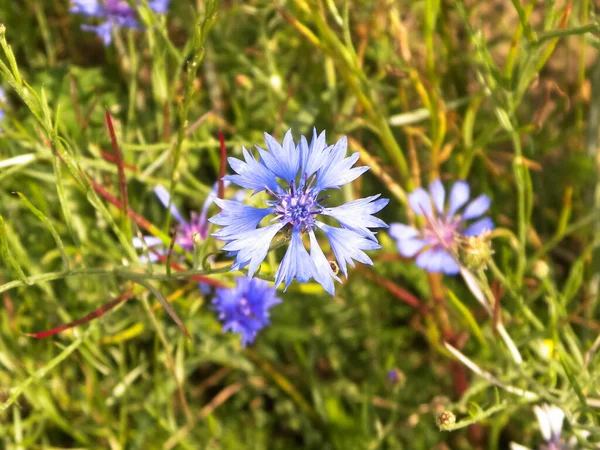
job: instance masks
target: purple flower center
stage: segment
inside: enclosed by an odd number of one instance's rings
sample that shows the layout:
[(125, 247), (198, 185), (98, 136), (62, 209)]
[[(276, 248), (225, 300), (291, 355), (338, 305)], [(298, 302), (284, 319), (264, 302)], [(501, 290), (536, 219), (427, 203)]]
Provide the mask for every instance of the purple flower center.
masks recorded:
[(253, 314), (248, 301), (246, 297), (244, 295), (239, 301), (239, 302), (237, 306), (237, 313), (247, 318), (254, 318), (254, 314)]
[(323, 208), (319, 205), (317, 197), (318, 191), (311, 189), (310, 183), (302, 183), (305, 185), (299, 189), (296, 188), (295, 181), (292, 181), (287, 191), (282, 194), (269, 193), (276, 199), (273, 201), (269, 201), (268, 204), (275, 207), (275, 214), (279, 220), (291, 224), (295, 230), (302, 231), (309, 231), (313, 226), (315, 221), (314, 217), (322, 212)]
[(424, 233), (424, 240), (433, 247), (436, 247), (440, 249), (448, 249), (454, 246), (456, 239), (458, 228), (461, 222), (460, 217), (450, 218), (452, 217), (434, 217), (427, 217), (427, 223), (423, 231)]
[(184, 249), (188, 251), (192, 251), (194, 247), (195, 234), (199, 236), (195, 239), (206, 239), (208, 230), (208, 227), (206, 221), (202, 221), (200, 217), (193, 212), (189, 223), (182, 223), (178, 226), (177, 233), (177, 243)]

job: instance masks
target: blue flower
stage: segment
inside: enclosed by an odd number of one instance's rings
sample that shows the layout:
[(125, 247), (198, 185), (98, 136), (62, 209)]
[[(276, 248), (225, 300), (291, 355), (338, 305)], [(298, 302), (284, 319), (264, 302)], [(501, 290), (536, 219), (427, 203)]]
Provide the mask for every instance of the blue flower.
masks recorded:
[(387, 375), (388, 381), (392, 383), (393, 384), (397, 384), (401, 381), (402, 375), (402, 374), (399, 369), (395, 368), (388, 370)]
[(253, 342), (257, 334), (261, 329), (270, 324), (269, 317), (269, 308), (282, 302), (276, 295), (276, 290), (263, 280), (257, 279), (249, 279), (245, 277), (238, 277), (236, 281), (236, 288), (220, 288), (216, 290), (216, 296), (212, 302), (220, 320), (223, 324), (223, 333), (228, 331), (241, 334), (242, 342), (243, 347)]
[[(260, 156), (259, 162), (250, 151), (243, 148), (244, 161), (234, 158), (227, 159), (235, 174), (224, 178), (255, 193), (265, 191), (272, 198), (266, 202), (266, 208), (255, 208), (238, 202), (215, 199), (222, 211), (208, 221), (224, 227), (213, 235), (226, 243), (223, 250), (236, 257), (231, 270), (237, 270), (247, 266), (249, 279), (253, 276), (266, 256), (272, 239), (281, 231), (292, 233), (290, 244), (277, 272), (275, 283), (276, 287), (285, 280), (286, 289), (295, 277), (300, 282), (306, 282), (312, 278), (322, 285), (327, 292), (334, 294), (334, 280), (340, 281), (320, 247), (315, 234), (318, 229), (327, 237), (342, 273), (347, 277), (347, 264), (354, 265), (353, 259), (366, 264), (373, 264), (363, 250), (375, 250), (381, 248), (371, 228), (388, 227), (383, 221), (373, 216), (388, 204), (388, 199), (379, 199), (379, 195), (353, 201), (337, 207), (329, 207), (324, 203), (329, 196), (321, 194), (329, 188), (336, 188), (355, 180), (370, 167), (353, 167), (360, 155), (356, 152), (346, 159), (347, 141), (345, 136), (334, 145), (326, 146), (324, 131), (318, 136), (314, 129), (310, 146), (304, 136), (296, 146), (290, 130), (285, 136), (282, 145), (266, 132), (265, 137), (268, 151), (256, 147)], [(330, 226), (316, 219), (319, 214), (336, 220), (342, 227)], [(275, 216), (267, 226), (257, 227), (269, 215)], [(310, 243), (310, 255), (306, 249), (302, 238), (307, 235)]]
[[(109, 46), (112, 41), (112, 32), (113, 28), (140, 28), (136, 11), (124, 0), (73, 0), (70, 12), (78, 14), (82, 14), (104, 20), (98, 25), (83, 25), (81, 29), (94, 32), (102, 38), (105, 46)], [(148, 3), (150, 9), (159, 14), (166, 14), (170, 0), (150, 0)]]
[[(441, 182), (437, 178), (429, 186), (429, 193), (422, 188), (418, 188), (408, 195), (409, 204), (414, 213), (425, 218), (425, 225), (421, 231), (410, 226), (398, 223), (391, 224), (389, 233), (397, 242), (399, 253), (407, 258), (417, 255), (415, 262), (417, 266), (432, 273), (443, 272), (452, 276), (459, 272), (459, 266), (455, 259), (456, 249), (461, 237), (478, 236), (487, 231), (493, 230), (494, 224), (489, 217), (480, 218), (488, 209), (491, 203), (490, 198), (485, 195), (481, 195), (473, 200), (459, 213), (470, 197), (470, 186), (464, 181), (457, 181), (453, 186), (450, 193), (449, 204), (445, 208), (445, 190)], [(470, 225), (466, 222), (474, 219), (479, 219)]]

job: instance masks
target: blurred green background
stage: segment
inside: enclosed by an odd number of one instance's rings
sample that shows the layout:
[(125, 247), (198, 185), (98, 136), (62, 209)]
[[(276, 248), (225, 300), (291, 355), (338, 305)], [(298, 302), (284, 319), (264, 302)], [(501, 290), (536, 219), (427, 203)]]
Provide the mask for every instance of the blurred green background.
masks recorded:
[[(91, 19), (69, 13), (68, 1), (0, 0), (2, 81), (6, 94), (0, 141), (0, 214), (3, 218), (0, 271), (0, 447), (8, 449), (87, 448), (142, 449), (506, 449), (512, 440), (536, 449), (542, 442), (531, 404), (542, 401), (558, 404), (567, 414), (564, 437), (579, 437), (578, 448), (590, 447), (599, 434), (598, 316), (600, 186), (598, 182), (598, 129), (600, 113), (599, 25), (594, 1), (514, 0), (287, 0), (212, 1), (173, 0), (166, 17), (151, 14), (144, 2), (136, 3), (144, 29), (119, 31), (107, 48), (98, 37), (79, 28)], [(128, 240), (138, 230), (97, 188), (119, 197), (118, 178), (104, 111), (111, 112), (126, 165), (130, 207), (168, 236), (169, 221), (151, 189), (158, 184), (175, 187), (174, 202), (187, 215), (200, 209), (219, 172), (218, 130), (224, 132), (229, 155), (240, 156), (242, 146), (263, 145), (263, 131), (280, 138), (291, 128), (295, 137), (326, 129), (329, 144), (345, 135), (371, 171), (336, 195), (347, 200), (380, 193), (392, 200), (380, 215), (386, 222), (407, 222), (406, 192), (439, 176), (444, 182), (466, 178), (474, 193), (485, 192), (493, 199), (492, 214), (499, 229), (493, 236), (494, 266), (488, 275), (497, 300), (495, 318), (488, 317), (461, 278), (429, 276), (399, 255), (390, 236), (378, 234), (383, 249), (372, 253), (374, 268), (358, 265), (331, 298), (317, 284), (292, 285), (272, 312), (272, 326), (262, 331), (253, 346), (242, 350), (238, 336), (224, 334), (209, 301), (193, 280), (177, 279), (151, 283), (177, 311), (193, 338), (186, 339), (151, 292), (114, 274), (92, 275), (93, 270), (124, 266), (143, 271)], [(99, 319), (39, 341), (26, 335), (78, 319), (131, 290), (133, 298)], [(500, 316), (526, 361), (516, 365), (497, 334), (495, 324)], [(442, 342), (450, 342), (496, 381), (479, 376), (450, 354)], [(435, 419), (444, 409), (456, 414), (456, 431), (440, 431)], [(283, 254), (271, 252), (260, 274), (269, 279)], [(203, 248), (205, 254), (217, 252), (220, 244), (210, 239)], [(535, 399), (509, 392), (507, 386), (536, 393)], [(16, 191), (28, 198), (45, 220), (33, 213)], [(406, 304), (407, 295), (419, 299), (419, 309)], [(215, 278), (231, 284), (233, 274), (219, 274)], [(391, 369), (398, 369), (399, 382), (388, 379)], [(217, 254), (215, 265), (228, 262)], [(592, 433), (586, 444), (581, 431)]]

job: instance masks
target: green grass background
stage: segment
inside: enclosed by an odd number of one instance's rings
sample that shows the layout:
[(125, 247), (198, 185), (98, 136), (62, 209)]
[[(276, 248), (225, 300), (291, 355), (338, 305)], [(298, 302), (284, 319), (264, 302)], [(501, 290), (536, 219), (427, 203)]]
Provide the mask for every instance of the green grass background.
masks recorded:
[[(600, 282), (600, 196), (598, 164), (600, 103), (599, 24), (593, 1), (515, 0), (252, 0), (246, 1), (174, 0), (166, 18), (152, 14), (143, 0), (138, 7), (146, 31), (123, 31), (107, 49), (93, 34), (79, 30), (89, 19), (69, 14), (66, 0), (0, 0), (0, 72), (7, 94), (0, 138), (0, 300), (0, 447), (8, 449), (92, 448), (138, 449), (506, 449), (511, 440), (536, 448), (542, 442), (531, 405), (546, 402), (559, 405), (567, 414), (564, 436), (579, 438), (578, 448), (590, 448), (600, 435), (598, 286)], [(460, 277), (430, 277), (398, 255), (393, 241), (383, 232), (378, 235), (384, 249), (373, 253), (374, 267), (357, 267), (331, 298), (317, 284), (292, 285), (272, 312), (272, 323), (249, 349), (241, 349), (239, 337), (222, 334), (220, 323), (193, 281), (139, 263), (130, 242), (140, 228), (96, 192), (90, 180), (119, 198), (117, 166), (102, 155), (113, 151), (104, 118), (106, 108), (112, 113), (125, 162), (136, 170), (126, 169), (129, 207), (150, 221), (167, 241), (171, 221), (151, 191), (156, 184), (167, 185), (184, 214), (199, 210), (219, 171), (218, 131), (224, 131), (229, 155), (240, 156), (242, 146), (262, 145), (265, 130), (280, 139), (290, 127), (296, 136), (326, 129), (329, 144), (344, 135), (373, 170), (331, 198), (340, 202), (381, 192), (392, 201), (380, 215), (387, 223), (407, 221), (406, 192), (439, 176), (447, 183), (462, 178), (493, 199), (492, 215), (499, 228), (492, 237), (494, 253), (486, 275), (497, 301), (494, 320), (488, 316)], [(25, 336), (84, 316), (128, 291), (134, 298), (97, 320), (41, 341)], [(495, 327), (501, 319), (525, 361), (517, 365)], [(188, 341), (157, 300), (169, 301), (192, 335)], [(259, 275), (270, 280), (283, 251), (271, 252)], [(443, 410), (455, 413), (456, 424), (441, 432), (435, 421)], [(473, 362), (475, 371), (453, 356), (443, 344), (449, 342)], [(199, 248), (197, 260), (218, 251), (220, 244), (211, 239)], [(402, 382), (391, 384), (386, 373), (397, 367)], [(220, 272), (211, 276), (231, 285), (234, 275)], [(406, 293), (418, 298), (419, 309), (405, 303)], [(227, 258), (218, 255), (211, 269), (226, 266)]]

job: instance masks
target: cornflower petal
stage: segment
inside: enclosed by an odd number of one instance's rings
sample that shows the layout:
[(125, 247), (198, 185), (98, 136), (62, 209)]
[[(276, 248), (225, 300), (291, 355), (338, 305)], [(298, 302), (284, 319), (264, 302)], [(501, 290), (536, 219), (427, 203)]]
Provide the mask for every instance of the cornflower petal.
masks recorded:
[(72, 13), (78, 14), (82, 14), (96, 16), (102, 14), (102, 6), (98, 0), (74, 0), (72, 7), (68, 10)]
[(281, 189), (275, 178), (266, 166), (258, 162), (252, 154), (247, 149), (243, 148), (243, 154), (245, 162), (233, 157), (229, 157), (228, 161), (232, 169), (238, 175), (229, 175), (224, 177), (224, 180), (230, 181), (244, 188), (252, 190), (255, 193), (265, 190), (267, 188), (274, 192), (279, 192)]
[(460, 272), (460, 268), (454, 257), (447, 251), (443, 252), (441, 267), (443, 272), (448, 275), (455, 275)]
[(439, 179), (435, 179), (430, 183), (429, 188), (430, 193), (436, 209), (439, 214), (444, 214), (445, 190), (443, 185)]
[(467, 182), (462, 180), (458, 180), (453, 186), (451, 190), (450, 196), (448, 216), (453, 217), (460, 208), (469, 200), (470, 194), (470, 188)]
[(421, 250), (426, 246), (426, 242), (420, 239), (408, 238), (410, 239), (403, 239), (397, 240), (397, 247), (399, 252), (402, 256), (410, 258), (417, 254)]
[(171, 0), (151, 0), (148, 2), (150, 9), (152, 9), (155, 13), (162, 14), (167, 14), (170, 1)]
[(371, 168), (367, 166), (353, 168), (352, 167), (358, 160), (360, 153), (355, 153), (346, 159), (345, 156), (347, 149), (347, 138), (344, 136), (328, 151), (321, 167), (318, 171), (316, 186), (317, 190), (324, 190), (330, 188), (337, 188), (350, 182), (357, 178)]
[(154, 263), (159, 261), (160, 259), (159, 255), (164, 255), (164, 251), (160, 250), (155, 250), (155, 252), (153, 251), (148, 253), (148, 255), (144, 255), (144, 254), (140, 255), (139, 260), (142, 263), (146, 264), (149, 262)]
[(298, 171), (300, 159), (293, 141), (291, 130), (288, 130), (283, 141), (283, 145), (280, 145), (272, 136), (267, 133), (264, 134), (269, 153), (257, 147), (260, 153), (262, 161), (269, 170), (278, 177), (288, 182), (290, 182), (296, 178)]
[(293, 232), (290, 244), (276, 274), (275, 287), (279, 286), (284, 279), (286, 282), (284, 291), (286, 290), (295, 277), (300, 282), (307, 282), (310, 278), (314, 278), (316, 269), (313, 261), (306, 250), (299, 232)]
[[(161, 185), (157, 185), (154, 189), (154, 193), (158, 198), (165, 208), (169, 208), (170, 199), (170, 195), (168, 191), (165, 187)], [(179, 223), (183, 224), (187, 223), (180, 213), (175, 205), (172, 202), (170, 205), (170, 211), (173, 216)]]
[[(144, 236), (144, 241), (147, 247), (152, 247), (157, 246), (162, 244), (162, 240), (160, 238), (153, 236)], [(133, 247), (137, 249), (138, 248), (143, 248), (143, 244), (141, 239), (138, 237), (134, 237), (132, 240)]]
[(492, 231), (494, 228), (494, 224), (490, 217), (485, 217), (470, 225), (462, 234), (465, 236), (478, 236), (487, 231)]
[(463, 219), (468, 220), (476, 219), (485, 213), (489, 208), (491, 204), (490, 198), (486, 195), (482, 194), (475, 199), (469, 203), (461, 215)]
[(313, 231), (309, 231), (310, 247), (310, 255), (315, 267), (314, 277), (317, 282), (321, 284), (328, 293), (333, 296), (334, 294), (334, 285), (333, 280), (340, 282), (340, 280), (333, 271), (329, 262), (321, 249), (319, 244)]
[(408, 239), (415, 237), (419, 235), (419, 231), (414, 228), (404, 224), (396, 223), (391, 223), (389, 230), (389, 235), (395, 239), (400, 240)]
[(209, 219), (209, 222), (224, 227), (212, 234), (214, 237), (226, 241), (238, 239), (240, 234), (253, 230), (256, 228), (263, 218), (274, 212), (273, 208), (255, 208), (236, 201), (215, 198), (215, 203), (221, 208), (221, 212)]
[(432, 273), (436, 273), (444, 271), (445, 264), (448, 262), (448, 256), (451, 260), (452, 257), (444, 250), (439, 248), (433, 248), (426, 250), (418, 255), (414, 263), (419, 267), (428, 271)]
[(377, 200), (380, 196), (380, 194), (373, 196), (348, 202), (340, 206), (331, 208), (325, 208), (321, 214), (330, 216), (337, 220), (342, 226), (370, 239), (375, 240), (375, 233), (368, 228), (387, 228), (387, 224), (380, 219), (372, 215), (380, 211), (389, 203), (389, 199), (383, 199)]
[(348, 229), (332, 227), (323, 223), (317, 221), (316, 224), (326, 235), (330, 243), (331, 248), (335, 255), (340, 269), (345, 276), (347, 276), (347, 264), (354, 267), (353, 259), (364, 264), (373, 265), (372, 260), (361, 250), (376, 250), (382, 247), (379, 244)]
[(96, 26), (88, 25), (82, 25), (81, 29), (85, 31), (89, 31), (94, 33), (98, 35), (102, 40), (104, 45), (107, 46), (111, 44), (112, 40), (112, 33), (113, 25), (111, 21), (107, 21), (102, 24)]
[[(200, 215), (198, 219), (198, 223), (201, 224), (201, 228), (200, 233), (202, 238), (205, 239), (208, 233), (209, 223), (207, 217), (208, 210), (212, 204), (218, 197), (219, 182), (218, 182), (213, 185), (211, 190), (207, 196), (203, 204)], [(223, 181), (224, 188), (227, 188), (230, 183), (229, 181)]]
[(305, 137), (302, 135), (299, 147), (299, 151), (301, 155), (301, 173), (308, 178), (318, 171), (327, 161), (327, 156), (331, 148), (326, 146), (325, 130), (321, 134), (317, 136), (316, 128), (313, 128), (313, 133), (310, 145), (308, 143)]
[(235, 262), (232, 267), (232, 270), (237, 270), (248, 265), (248, 277), (251, 278), (265, 258), (269, 248), (270, 243), (276, 234), (286, 223), (278, 223), (270, 226), (241, 233), (238, 237), (225, 245), (222, 250), (235, 253), (236, 257)]
[(425, 216), (432, 217), (432, 211), (431, 198), (427, 192), (422, 188), (418, 188), (408, 195), (409, 204), (414, 213), (420, 216), (427, 215)]

